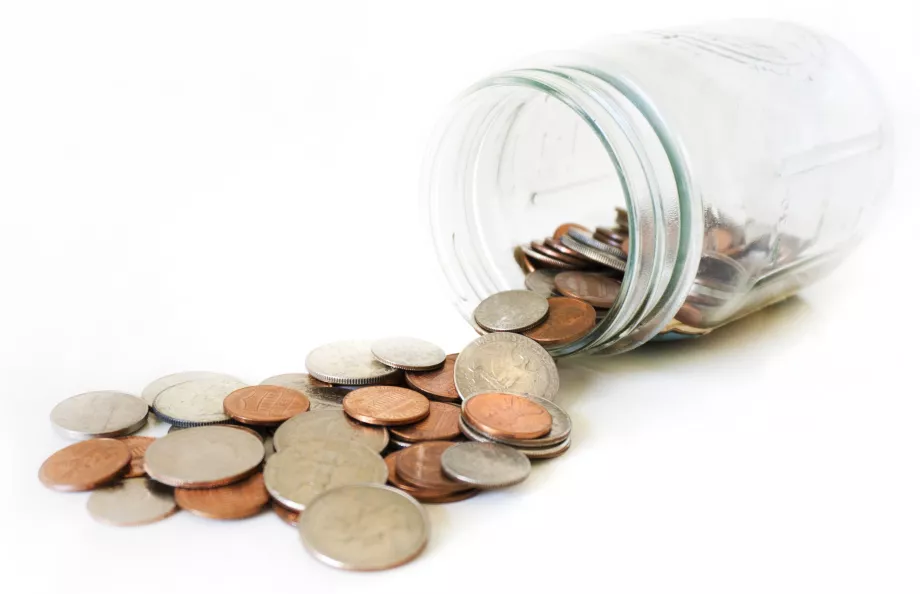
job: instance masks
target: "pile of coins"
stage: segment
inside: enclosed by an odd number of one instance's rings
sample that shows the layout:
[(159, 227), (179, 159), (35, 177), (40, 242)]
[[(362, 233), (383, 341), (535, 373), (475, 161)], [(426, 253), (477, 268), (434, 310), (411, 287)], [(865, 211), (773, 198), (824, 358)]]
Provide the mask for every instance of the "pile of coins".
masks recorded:
[[(373, 342), (337, 342), (316, 348), (306, 358), (307, 373), (278, 374), (254, 386), (228, 375), (210, 372), (183, 372), (156, 379), (137, 396), (113, 391), (90, 392), (65, 399), (51, 411), (52, 425), (66, 438), (81, 440), (49, 456), (38, 473), (42, 484), (59, 491), (93, 491), (86, 504), (91, 518), (120, 527), (160, 521), (180, 509), (202, 517), (227, 520), (250, 517), (270, 507), (286, 522), (297, 527), (304, 546), (320, 560), (335, 567), (359, 570), (385, 569), (406, 563), (422, 553), (431, 531), (423, 504), (446, 503), (466, 499), (486, 490), (513, 486), (528, 478), (532, 460), (559, 456), (570, 447), (571, 419), (552, 400), (560, 387), (555, 362), (539, 343), (513, 331), (538, 328), (534, 317), (551, 317), (545, 297), (519, 291), (543, 300), (524, 303), (500, 294), (480, 305), (483, 327), (508, 330), (481, 336), (455, 356), (424, 340), (400, 337)], [(128, 435), (161, 420), (171, 425), (161, 438)]]

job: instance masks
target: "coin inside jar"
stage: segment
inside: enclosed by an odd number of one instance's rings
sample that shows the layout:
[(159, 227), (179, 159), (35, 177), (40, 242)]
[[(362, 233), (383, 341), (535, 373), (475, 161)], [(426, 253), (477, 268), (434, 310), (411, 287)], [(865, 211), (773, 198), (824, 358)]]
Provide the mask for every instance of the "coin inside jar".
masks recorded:
[(343, 401), (343, 407), (346, 414), (359, 421), (374, 425), (402, 425), (416, 422), (428, 416), (429, 412), (429, 400), (422, 395), (412, 390), (393, 386), (371, 386), (355, 390), (345, 397)]
[(477, 324), (484, 329), (493, 332), (514, 332), (526, 330), (535, 326), (543, 321), (548, 313), (548, 304), (545, 298), (533, 292), (525, 290), (511, 290), (494, 294), (482, 301), (474, 311), (474, 317)]
[(433, 441), (441, 441), (452, 440), (460, 436), (459, 420), (460, 414), (460, 406), (439, 402), (429, 402), (429, 415), (424, 419), (413, 424), (390, 427), (392, 437), (408, 442)]
[(275, 425), (283, 422), (295, 415), (309, 410), (310, 402), (304, 394), (294, 389), (268, 385), (261, 385), (242, 388), (230, 393), (225, 399), (223, 404), (226, 414), (232, 418), (242, 423), (257, 425)]
[(549, 316), (542, 324), (524, 333), (525, 336), (544, 346), (549, 347), (570, 343), (588, 334), (595, 325), (597, 316), (596, 310), (588, 303), (579, 299), (564, 297), (554, 297), (549, 299)]
[(426, 372), (408, 372), (405, 376), (407, 385), (412, 388), (426, 395), (429, 399), (450, 402), (459, 402), (460, 398), (454, 379), (454, 369), (458, 354), (451, 354), (446, 357), (443, 366), (438, 370)]
[(129, 448), (119, 440), (107, 438), (99, 438), (76, 443), (55, 452), (40, 466), (39, 479), (46, 487), (61, 491), (81, 491), (90, 490), (119, 478), (126, 472), (130, 464), (131, 456)]
[(558, 274), (555, 279), (555, 284), (558, 291), (566, 296), (582, 300), (595, 307), (604, 309), (611, 308), (616, 301), (620, 288), (620, 282), (608, 276), (597, 273), (587, 273), (579, 271), (571, 271)]
[(462, 414), (469, 424), (486, 435), (519, 439), (537, 438), (548, 434), (552, 427), (552, 418), (545, 408), (531, 399), (513, 394), (494, 392), (475, 395), (463, 402)]
[(447, 492), (452, 492), (468, 490), (470, 486), (455, 480), (443, 473), (441, 465), (441, 457), (446, 450), (456, 443), (445, 441), (430, 441), (416, 444), (401, 451), (396, 459), (396, 468), (399, 478), (418, 488)]
[(262, 473), (257, 473), (241, 481), (225, 486), (208, 489), (190, 489), (176, 488), (175, 493), (175, 500), (179, 507), (194, 514), (207, 518), (218, 519), (239, 519), (258, 514), (269, 500), (269, 495), (265, 487)]

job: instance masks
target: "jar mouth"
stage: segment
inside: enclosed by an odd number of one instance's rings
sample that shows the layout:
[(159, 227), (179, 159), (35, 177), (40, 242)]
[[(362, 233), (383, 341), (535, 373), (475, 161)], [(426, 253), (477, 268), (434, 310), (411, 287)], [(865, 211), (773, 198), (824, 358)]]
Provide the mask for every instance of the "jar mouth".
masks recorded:
[(613, 224), (617, 201), (629, 212), (630, 249), (621, 289), (615, 303), (589, 334), (574, 342), (548, 349), (553, 356), (600, 352), (623, 352), (645, 342), (672, 319), (683, 300), (675, 297), (687, 276), (686, 265), (702, 247), (691, 241), (695, 215), (689, 205), (689, 184), (682, 187), (668, 150), (642, 110), (615, 86), (594, 73), (572, 68), (554, 67), (503, 72), (474, 86), (459, 97), (441, 127), (423, 185), (423, 208), (431, 225), (433, 244), (461, 313), (471, 321), (473, 308), (485, 297), (502, 290), (520, 288), (523, 279), (512, 255), (514, 245), (549, 235), (560, 224), (574, 222), (595, 225)]

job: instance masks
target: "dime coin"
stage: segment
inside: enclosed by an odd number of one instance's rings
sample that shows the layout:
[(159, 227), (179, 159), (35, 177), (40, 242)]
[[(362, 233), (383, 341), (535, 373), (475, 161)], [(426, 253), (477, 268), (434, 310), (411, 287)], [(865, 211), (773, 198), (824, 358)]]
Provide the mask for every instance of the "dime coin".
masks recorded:
[(574, 270), (580, 268), (580, 265), (573, 265), (558, 259), (547, 256), (536, 251), (527, 246), (521, 246), (520, 248), (525, 255), (530, 261), (535, 262), (547, 267), (563, 270)]
[(446, 492), (453, 492), (466, 490), (471, 487), (464, 483), (459, 482), (444, 474), (441, 468), (441, 457), (444, 451), (456, 443), (448, 441), (431, 441), (416, 444), (401, 451), (396, 459), (396, 468), (398, 477), (414, 486), (424, 489)]
[(459, 422), (460, 408), (456, 405), (439, 402), (429, 402), (429, 415), (423, 420), (410, 425), (391, 427), (390, 431), (392, 438), (402, 440), (406, 442), (439, 441), (452, 440), (460, 436)]
[(399, 373), (396, 369), (380, 362), (373, 356), (370, 343), (354, 341), (344, 341), (329, 344), (316, 348), (307, 356), (306, 366), (311, 375), (319, 379), (333, 384), (354, 385), (365, 385), (378, 383), (391, 378)]
[(582, 225), (574, 223), (567, 223), (558, 227), (553, 234), (553, 238), (559, 240), (565, 235), (572, 229), (579, 229), (588, 233), (589, 229)]
[(454, 369), (458, 354), (451, 354), (446, 357), (443, 367), (439, 370), (428, 372), (408, 372), (405, 376), (408, 386), (423, 393), (431, 399), (449, 402), (458, 402), (460, 398), (454, 379)]
[(535, 267), (524, 253), (522, 248), (519, 246), (514, 249), (514, 256), (515, 260), (523, 272), (527, 274), (534, 271)]
[(542, 346), (530, 339), (514, 333), (497, 333), (479, 337), (467, 346), (458, 357), (455, 369), (455, 380), (458, 391), (464, 400), (477, 392), (494, 391), (537, 396), (551, 400), (559, 390), (559, 377), (555, 362)]
[(272, 503), (272, 508), (276, 515), (289, 525), (296, 527), (298, 526), (300, 515), (299, 511), (289, 509), (274, 500)]
[(321, 411), (310, 411), (293, 417), (281, 425), (273, 435), (275, 451), (280, 452), (299, 443), (329, 440), (355, 442), (366, 446), (376, 452), (382, 451), (389, 443), (389, 435), (386, 428), (369, 426), (351, 420), (342, 410), (323, 410)]
[(386, 365), (400, 369), (412, 371), (425, 371), (439, 368), (445, 361), (445, 352), (438, 346), (423, 340), (406, 337), (394, 337), (376, 341), (372, 346), (372, 352), (375, 358)]
[(123, 475), (130, 465), (131, 457), (129, 448), (122, 442), (114, 439), (102, 438), (75, 443), (52, 454), (42, 465), (39, 471), (39, 479), (46, 487), (61, 491), (81, 491), (90, 490), (107, 483)]
[(260, 385), (241, 388), (229, 394), (225, 399), (223, 404), (225, 413), (235, 420), (244, 423), (256, 425), (277, 425), (297, 414), (307, 411), (310, 407), (310, 401), (304, 394), (294, 389), (268, 385)]
[(230, 420), (223, 410), (223, 401), (232, 392), (247, 385), (229, 376), (186, 381), (167, 388), (158, 394), (152, 407), (157, 417), (173, 425), (195, 426), (221, 423)]
[(548, 313), (548, 304), (545, 298), (533, 292), (524, 290), (512, 290), (494, 294), (482, 301), (474, 311), (474, 317), (477, 324), (481, 327), (492, 332), (515, 332), (529, 329), (541, 323), (546, 317)]
[[(534, 447), (529, 447), (507, 444), (516, 449), (526, 456), (531, 459), (544, 459), (556, 457), (568, 450), (571, 444), (571, 438), (567, 438), (562, 441), (551, 445), (546, 445)], [(465, 422), (461, 416), (460, 422), (461, 430), (465, 436), (471, 440), (483, 443), (503, 443), (479, 432)]]
[(142, 392), (142, 398), (146, 401), (148, 405), (152, 406), (156, 397), (161, 392), (168, 388), (184, 382), (202, 380), (232, 380), (240, 383), (240, 385), (245, 385), (237, 379), (225, 374), (205, 371), (188, 371), (168, 375), (160, 378), (147, 385)]
[(331, 387), (332, 384), (319, 380), (306, 373), (289, 373), (274, 376), (267, 378), (260, 383), (260, 385), (273, 385), (295, 389), (309, 396), (307, 389), (313, 387)]
[(179, 507), (198, 516), (215, 519), (239, 519), (249, 517), (260, 512), (269, 501), (269, 496), (261, 473), (257, 473), (241, 481), (217, 488), (207, 489), (192, 489), (176, 488), (175, 493), (175, 500)]
[(566, 234), (561, 240), (563, 244), (580, 253), (591, 260), (620, 272), (624, 272), (626, 268), (626, 254), (621, 251), (622, 257), (618, 255), (612, 255), (608, 250), (614, 250), (618, 249), (611, 246), (606, 246), (607, 250), (600, 250), (574, 239), (570, 236)]
[(550, 347), (570, 343), (588, 334), (595, 325), (597, 316), (596, 310), (589, 304), (582, 300), (566, 297), (554, 297), (549, 299), (549, 315), (546, 321), (540, 325), (524, 333), (525, 336), (546, 347)]
[(158, 439), (148, 447), (145, 457), (145, 469), (148, 475), (159, 482), (176, 487), (193, 488), (208, 488), (221, 486), (235, 482), (254, 472), (264, 458), (264, 445), (261, 438), (235, 427), (224, 426), (195, 427), (172, 433)]
[(355, 570), (381, 570), (405, 564), (419, 555), (427, 543), (429, 532), (428, 520), (422, 507), (411, 497), (395, 489), (381, 485), (349, 485), (328, 491), (314, 500), (302, 514), (303, 521), (299, 522), (300, 537), (305, 547), (321, 561), (334, 567)]
[(87, 502), (87, 509), (91, 517), (102, 523), (118, 526), (134, 526), (152, 523), (164, 519), (176, 511), (176, 502), (171, 490), (147, 478), (130, 478), (110, 486), (96, 490), (90, 496)]
[(595, 273), (587, 273), (579, 271), (561, 273), (555, 277), (555, 285), (558, 291), (566, 296), (582, 300), (597, 308), (607, 309), (612, 307), (616, 301), (620, 288), (620, 282), (606, 275)]
[(442, 470), (449, 476), (459, 481), (481, 489), (490, 489), (506, 487), (517, 484), (525, 480), (530, 473), (531, 467), (529, 459), (523, 454), (509, 446), (491, 443), (467, 442), (454, 445), (446, 450), (441, 458)]
[(429, 412), (429, 400), (422, 395), (410, 389), (391, 386), (370, 386), (353, 391), (342, 400), (345, 413), (359, 421), (374, 425), (402, 425), (416, 422), (428, 416)]
[(551, 269), (541, 269), (528, 274), (525, 279), (525, 285), (527, 289), (536, 293), (546, 298), (553, 296), (555, 292), (555, 284), (554, 279), (559, 272)]
[(147, 423), (148, 406), (142, 399), (125, 393), (110, 391), (94, 391), (73, 396), (59, 403), (51, 412), (51, 421), (55, 428), (63, 435), (71, 439), (85, 439), (95, 437), (114, 437), (132, 433), (142, 428)]
[(387, 476), (386, 465), (378, 453), (356, 442), (326, 440), (303, 442), (278, 452), (266, 463), (264, 474), (266, 487), (273, 498), (289, 509), (303, 510), (306, 505), (321, 493), (338, 486), (365, 483), (385, 483)]
[(119, 440), (126, 445), (129, 449), (131, 456), (130, 466), (123, 478), (133, 478), (144, 477), (146, 474), (144, 468), (144, 458), (147, 447), (156, 440), (152, 437), (131, 436), (119, 438)]
[(547, 435), (552, 428), (552, 418), (546, 409), (536, 402), (523, 396), (493, 392), (486, 392), (475, 395), (465, 401), (462, 406), (462, 415), (467, 422), (481, 433), (499, 438), (524, 439), (532, 439)]

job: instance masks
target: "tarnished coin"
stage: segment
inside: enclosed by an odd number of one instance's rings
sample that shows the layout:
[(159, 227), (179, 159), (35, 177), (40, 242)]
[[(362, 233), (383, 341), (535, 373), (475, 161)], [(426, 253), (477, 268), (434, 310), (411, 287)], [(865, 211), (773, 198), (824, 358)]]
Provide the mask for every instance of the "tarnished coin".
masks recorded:
[(465, 401), (462, 406), (462, 415), (467, 422), (478, 431), (489, 436), (522, 440), (537, 438), (549, 434), (552, 426), (552, 418), (546, 409), (535, 401), (519, 395), (496, 392), (487, 392), (474, 395)]
[(372, 345), (372, 352), (375, 358), (386, 365), (396, 368), (411, 371), (425, 371), (438, 368), (444, 363), (446, 355), (443, 349), (427, 341), (409, 337), (393, 337), (376, 341)]
[(527, 274), (536, 270), (533, 264), (524, 253), (522, 247), (518, 246), (514, 250), (514, 257), (516, 262), (524, 273)]
[(443, 367), (437, 370), (428, 372), (408, 372), (405, 376), (408, 386), (424, 394), (430, 399), (448, 402), (459, 402), (461, 396), (457, 390), (454, 378), (454, 370), (458, 354), (451, 354), (446, 357)]
[(269, 495), (265, 487), (262, 473), (257, 473), (241, 481), (225, 486), (208, 489), (194, 489), (176, 488), (175, 493), (175, 500), (179, 507), (198, 516), (215, 519), (239, 519), (249, 517), (260, 512), (269, 501)]
[(555, 279), (555, 285), (558, 291), (566, 296), (582, 300), (598, 308), (611, 308), (616, 301), (621, 285), (619, 281), (602, 274), (577, 271), (570, 271), (558, 274)]
[(506, 487), (522, 482), (530, 475), (531, 463), (527, 457), (510, 446), (492, 443), (467, 442), (457, 444), (447, 449), (441, 457), (442, 470), (449, 476), (456, 480), (481, 489), (492, 489)]
[[(560, 456), (568, 450), (571, 444), (571, 438), (567, 438), (557, 444), (534, 447), (527, 447), (514, 445), (512, 446), (530, 459), (546, 459)], [(477, 431), (467, 423), (461, 416), (460, 423), (461, 430), (465, 436), (471, 440), (483, 443), (493, 443), (498, 441)]]
[(395, 567), (409, 562), (420, 554), (428, 541), (429, 525), (424, 509), (411, 497), (395, 489), (380, 485), (350, 485), (328, 491), (315, 499), (303, 513), (298, 527), (303, 545), (320, 560), (334, 567), (355, 570), (380, 570)]
[(176, 503), (171, 489), (146, 478), (129, 478), (112, 485), (96, 490), (91, 494), (87, 502), (87, 509), (91, 517), (102, 523), (118, 526), (134, 526), (152, 523), (163, 519), (173, 514), (176, 510)]
[(545, 298), (549, 298), (553, 296), (555, 292), (555, 284), (554, 280), (559, 271), (548, 269), (539, 269), (527, 275), (524, 282), (528, 290), (532, 291)]
[(64, 400), (54, 407), (51, 413), (52, 424), (61, 434), (71, 439), (86, 439), (94, 437), (114, 437), (132, 433), (142, 428), (147, 423), (148, 406), (141, 398), (125, 393), (110, 391), (94, 391), (73, 396)]
[(160, 393), (166, 389), (184, 382), (203, 380), (232, 380), (240, 383), (240, 385), (246, 385), (235, 378), (226, 374), (206, 371), (186, 371), (172, 374), (159, 378), (146, 386), (142, 392), (142, 398), (146, 401), (148, 405), (152, 406), (155, 399)]
[(119, 438), (119, 440), (126, 445), (129, 449), (131, 456), (130, 466), (123, 478), (133, 478), (144, 477), (146, 474), (144, 468), (144, 458), (146, 450), (156, 439), (152, 437), (132, 436)]
[(465, 348), (458, 357), (455, 368), (455, 382), (461, 397), (465, 399), (476, 393), (490, 391), (537, 396), (551, 400), (559, 390), (559, 377), (555, 362), (542, 346), (530, 339), (514, 333), (496, 333), (479, 337)]
[(539, 324), (545, 319), (548, 313), (548, 304), (546, 298), (531, 291), (523, 290), (511, 290), (494, 294), (482, 301), (474, 311), (474, 317), (477, 324), (488, 331), (497, 332), (513, 332), (526, 330)]
[(448, 441), (431, 441), (416, 444), (401, 451), (396, 460), (397, 475), (403, 480), (419, 488), (445, 492), (454, 492), (468, 490), (470, 486), (455, 480), (442, 472), (441, 465), (441, 457), (444, 451), (456, 443)]
[(542, 324), (524, 333), (525, 336), (546, 347), (556, 346), (572, 342), (586, 335), (596, 325), (597, 312), (591, 305), (582, 300), (566, 297), (553, 297), (548, 300), (550, 308), (548, 317)]
[(345, 413), (356, 420), (373, 425), (402, 425), (416, 422), (428, 416), (429, 412), (429, 400), (421, 394), (410, 389), (391, 386), (370, 386), (355, 390), (344, 398), (343, 405)]
[(307, 388), (323, 387), (327, 388), (332, 386), (332, 384), (317, 379), (306, 373), (290, 373), (273, 376), (268, 378), (259, 383), (261, 385), (273, 385), (295, 389), (307, 395)]
[(262, 439), (250, 432), (232, 426), (212, 426), (194, 427), (168, 434), (158, 439), (148, 447), (145, 457), (145, 470), (151, 478), (168, 485), (186, 488), (208, 488), (226, 485), (241, 479), (255, 471), (264, 458), (264, 445)]
[(460, 436), (459, 420), (460, 414), (459, 406), (441, 402), (429, 402), (429, 415), (421, 421), (408, 425), (391, 427), (390, 432), (393, 439), (402, 440), (409, 443), (425, 441), (439, 441), (452, 440)]
[(326, 440), (302, 442), (276, 453), (265, 465), (264, 474), (266, 487), (273, 498), (290, 509), (301, 510), (321, 493), (338, 486), (365, 483), (385, 484), (387, 476), (387, 468), (382, 458), (370, 448), (354, 442)]
[(278, 517), (291, 526), (297, 527), (300, 516), (300, 512), (295, 510), (288, 509), (276, 501), (272, 501), (272, 509)]
[(306, 367), (310, 374), (319, 379), (333, 384), (350, 385), (368, 385), (382, 382), (398, 374), (398, 370), (380, 362), (374, 357), (371, 348), (371, 343), (358, 341), (343, 341), (324, 345), (315, 349), (308, 354), (306, 361)]
[(323, 410), (321, 411), (311, 411), (297, 415), (282, 424), (275, 432), (273, 437), (275, 450), (280, 452), (299, 443), (326, 440), (349, 441), (361, 444), (377, 452), (384, 450), (390, 440), (387, 428), (369, 426), (351, 420), (342, 410)]
[(104, 438), (79, 442), (66, 447), (52, 454), (42, 465), (39, 471), (39, 479), (46, 487), (61, 491), (84, 491), (96, 488), (122, 476), (128, 469), (131, 459), (129, 448), (119, 440)]
[(260, 385), (241, 388), (230, 393), (225, 399), (223, 404), (225, 413), (235, 420), (243, 423), (257, 425), (277, 425), (294, 416), (310, 409), (310, 401), (304, 394), (294, 389), (270, 385)]
[(243, 383), (229, 376), (205, 379), (191, 380), (174, 385), (160, 392), (155, 399), (152, 408), (157, 417), (170, 424), (184, 426), (196, 426), (220, 423), (228, 421), (230, 417), (224, 413), (223, 402), (226, 397), (236, 390), (247, 386)]

